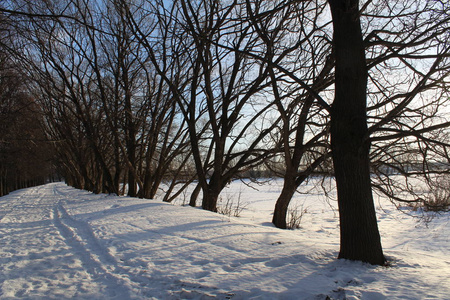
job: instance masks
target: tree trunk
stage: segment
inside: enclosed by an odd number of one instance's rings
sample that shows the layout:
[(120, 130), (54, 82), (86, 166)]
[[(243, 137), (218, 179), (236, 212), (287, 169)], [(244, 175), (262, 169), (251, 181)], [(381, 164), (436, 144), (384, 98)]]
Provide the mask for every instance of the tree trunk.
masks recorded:
[(128, 191), (127, 195), (130, 197), (136, 197), (137, 193), (136, 192), (136, 181), (135, 174), (133, 171), (129, 170), (128, 175)]
[(191, 195), (189, 205), (192, 207), (196, 207), (196, 201), (201, 190), (201, 185), (198, 183)]
[[(134, 125), (130, 120), (128, 126), (129, 127), (127, 131), (129, 131), (127, 139), (126, 146), (129, 163), (135, 168), (136, 168), (136, 150), (134, 127)], [(129, 167), (128, 170), (128, 191), (127, 195), (130, 197), (136, 197), (137, 193), (137, 189), (136, 188), (137, 182), (135, 170)]]
[(377, 265), (383, 265), (385, 260), (382, 250), (373, 201), (370, 178), (370, 166), (369, 153), (370, 145), (367, 135), (366, 95), (367, 83), (367, 72), (364, 47), (359, 17), (358, 0), (329, 0), (333, 19), (334, 33), (334, 46), (336, 58), (335, 77), (335, 99), (332, 106), (331, 117), (331, 145), (337, 188), (340, 219), (341, 245), (339, 258), (362, 261)]
[(284, 178), (284, 183), (283, 188), (278, 199), (276, 203), (274, 212), (272, 222), (277, 228), (283, 229), (287, 228), (286, 218), (289, 204), (296, 190), (297, 186), (295, 182), (295, 175), (294, 177), (286, 175)]
[(217, 212), (217, 203), (220, 192), (213, 188), (208, 187), (207, 193), (206, 191), (203, 196), (202, 207), (204, 210), (208, 210), (213, 212)]
[(218, 173), (214, 172), (211, 177), (206, 187), (206, 189), (202, 188), (203, 191), (202, 208), (213, 212), (217, 212), (217, 206), (218, 198), (223, 187), (221, 183), (220, 176)]
[(202, 208), (210, 211), (217, 212), (217, 206), (218, 198), (224, 186), (225, 179), (220, 172), (217, 172), (217, 169), (220, 169), (220, 166), (218, 166), (211, 176), (209, 181), (206, 186), (206, 190), (203, 186), (202, 188), (203, 194), (202, 204)]

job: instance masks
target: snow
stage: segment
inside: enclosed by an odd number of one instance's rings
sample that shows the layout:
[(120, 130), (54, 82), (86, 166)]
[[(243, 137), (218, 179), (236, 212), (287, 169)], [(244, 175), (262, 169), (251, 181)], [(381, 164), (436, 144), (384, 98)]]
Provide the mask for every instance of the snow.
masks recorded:
[(253, 188), (240, 182), (233, 182), (222, 194), (222, 204), (229, 200), (244, 207), (240, 217), (226, 216), (180, 205), (187, 200), (180, 198), (174, 205), (155, 200), (148, 200), (91, 193), (74, 189), (59, 182), (17, 191), (0, 199), (0, 299), (283, 299), (450, 299), (449, 213), (439, 215), (428, 222), (415, 218), (396, 208), (385, 199), (377, 199), (376, 204), (384, 251), (393, 266), (377, 267), (357, 262), (336, 259), (339, 248), (339, 229), (335, 202), (329, 200), (319, 191), (296, 195), (294, 205), (303, 213), (300, 230), (280, 230), (271, 226), (271, 214), (281, 186), (281, 181), (273, 181)]

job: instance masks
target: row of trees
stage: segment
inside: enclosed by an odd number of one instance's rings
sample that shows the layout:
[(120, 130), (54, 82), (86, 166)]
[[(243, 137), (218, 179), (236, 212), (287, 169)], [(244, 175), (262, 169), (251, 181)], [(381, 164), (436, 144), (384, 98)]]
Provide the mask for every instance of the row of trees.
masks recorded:
[[(152, 199), (163, 181), (170, 186), (164, 200), (169, 201), (195, 180), (197, 187), (191, 197), (191, 205), (195, 205), (201, 191), (203, 209), (216, 211), (219, 194), (229, 181), (252, 169), (284, 164), (279, 175), (284, 178), (284, 185), (275, 207), (273, 222), (277, 227), (286, 228), (286, 215), (290, 200), (298, 187), (312, 174), (332, 171), (336, 178), (341, 225), (341, 257), (380, 264), (384, 262), (373, 203), (372, 189), (400, 201), (426, 201), (423, 194), (411, 193), (410, 177), (430, 182), (434, 172), (447, 172), (449, 168), (435, 168), (449, 163), (446, 114), (448, 101), (449, 43), (449, 4), (437, 1), (366, 1), (360, 6), (357, 0), (302, 1), (134, 0), (98, 0), (34, 1), (16, 0), (3, 5), (0, 10), (12, 33), (8, 51), (28, 76), (29, 89), (45, 118), (46, 135), (53, 143), (57, 154), (59, 171), (71, 185), (96, 192), (108, 192)], [(391, 176), (393, 171), (406, 176)]]
[(52, 161), (52, 148), (47, 142), (42, 126), (43, 119), (36, 104), (30, 94), (28, 93), (24, 78), (14, 61), (3, 50), (3, 40), (5, 37), (5, 28), (0, 26), (0, 138), (0, 196), (5, 195), (14, 190), (44, 183), (52, 178), (55, 174)]

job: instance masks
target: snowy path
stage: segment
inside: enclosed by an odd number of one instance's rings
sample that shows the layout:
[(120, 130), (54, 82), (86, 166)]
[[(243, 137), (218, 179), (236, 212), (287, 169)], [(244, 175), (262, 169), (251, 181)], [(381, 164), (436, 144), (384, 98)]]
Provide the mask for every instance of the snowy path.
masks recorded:
[(379, 210), (380, 226), (387, 255), (394, 259), (394, 267), (390, 268), (368, 266), (361, 263), (335, 260), (338, 248), (338, 230), (334, 211), (313, 199), (304, 220), (305, 228), (293, 231), (282, 231), (267, 225), (267, 215), (258, 219), (258, 203), (270, 206), (266, 197), (273, 197), (273, 193), (258, 193), (250, 189), (242, 198), (249, 199), (249, 205), (242, 218), (231, 218), (195, 209), (146, 200), (93, 194), (73, 189), (61, 183), (56, 183), (18, 191), (0, 198), (0, 299), (266, 299), (448, 299), (450, 292), (449, 221), (448, 214), (426, 226), (416, 226), (415, 221), (395, 210)]
[(56, 185), (48, 185), (29, 189), (24, 192), (19, 191), (1, 202), (2, 217), (1, 222), (1, 238), (2, 244), (1, 271), (6, 278), (2, 278), (2, 297), (18, 298), (25, 296), (48, 298), (64, 298), (77, 297), (87, 292), (101, 293), (106, 297), (115, 296), (119, 299), (125, 299), (130, 298), (130, 289), (115, 273), (117, 269), (113, 258), (108, 256), (108, 252), (99, 245), (88, 224), (74, 220), (68, 214), (63, 205), (66, 198), (59, 193)]

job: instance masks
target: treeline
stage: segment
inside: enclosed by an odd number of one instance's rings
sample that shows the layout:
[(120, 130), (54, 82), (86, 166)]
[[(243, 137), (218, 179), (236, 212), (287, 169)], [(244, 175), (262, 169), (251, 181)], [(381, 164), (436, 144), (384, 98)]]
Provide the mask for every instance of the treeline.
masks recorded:
[[(22, 1), (21, 10), (7, 9), (17, 37), (11, 50), (26, 70), (46, 121), (47, 137), (53, 141), (57, 152), (59, 172), (70, 185), (96, 192), (108, 192), (152, 199), (162, 181), (169, 182), (170, 187), (165, 200), (169, 201), (177, 195), (169, 193), (178, 185), (186, 186), (195, 179), (202, 194), (202, 207), (216, 212), (218, 195), (229, 181), (264, 164), (269, 167), (282, 158), (282, 153), (296, 148), (295, 161), (289, 173), (296, 178), (300, 166), (306, 166), (300, 173), (304, 179), (328, 158), (327, 116), (320, 111), (326, 102), (316, 102), (310, 91), (314, 88), (314, 95), (330, 88), (333, 81), (329, 22), (323, 22), (314, 14), (323, 15), (323, 7), (312, 4), (304, 8), (280, 3), (265, 4), (257, 8), (271, 13), (256, 12), (244, 2), (227, 4), (214, 1), (209, 2), (119, 1), (41, 3)], [(325, 38), (315, 38), (301, 46), (289, 36), (297, 30), (305, 41), (315, 33)], [(290, 186), (290, 194), (297, 186)], [(287, 43), (279, 48), (277, 43)], [(253, 12), (264, 17), (252, 16)]]
[(4, 51), (0, 51), (0, 196), (5, 195), (14, 190), (42, 184), (54, 179), (55, 173), (53, 165), (53, 149), (48, 142), (43, 129), (43, 117), (38, 106), (28, 91), (24, 78), (18, 70), (17, 65), (6, 55)]
[[(286, 214), (290, 200), (298, 187), (314, 173), (336, 173), (340, 207), (360, 207), (346, 212), (347, 217), (359, 216), (353, 231), (360, 232), (365, 219), (376, 220), (373, 208), (372, 189), (399, 201), (426, 201), (409, 182), (410, 177), (429, 183), (435, 171), (429, 165), (450, 162), (446, 113), (448, 106), (449, 47), (446, 42), (450, 23), (448, 3), (436, 1), (368, 1), (359, 7), (359, 1), (350, 0), (351, 6), (338, 0), (322, 1), (273, 1), (161, 0), (37, 1), (16, 0), (1, 4), (0, 10), (8, 30), (8, 52), (26, 75), (29, 93), (44, 117), (45, 134), (56, 152), (58, 171), (70, 185), (95, 192), (106, 192), (152, 199), (163, 181), (169, 186), (164, 201), (170, 201), (190, 183), (198, 184), (189, 202), (195, 206), (200, 195), (203, 209), (216, 211), (219, 194), (231, 179), (259, 172), (271, 172), (284, 178), (284, 185), (275, 208), (273, 222), (277, 227), (286, 228)], [(411, 161), (424, 167), (412, 170), (408, 167)], [(386, 173), (388, 169), (403, 175), (395, 178)]]

